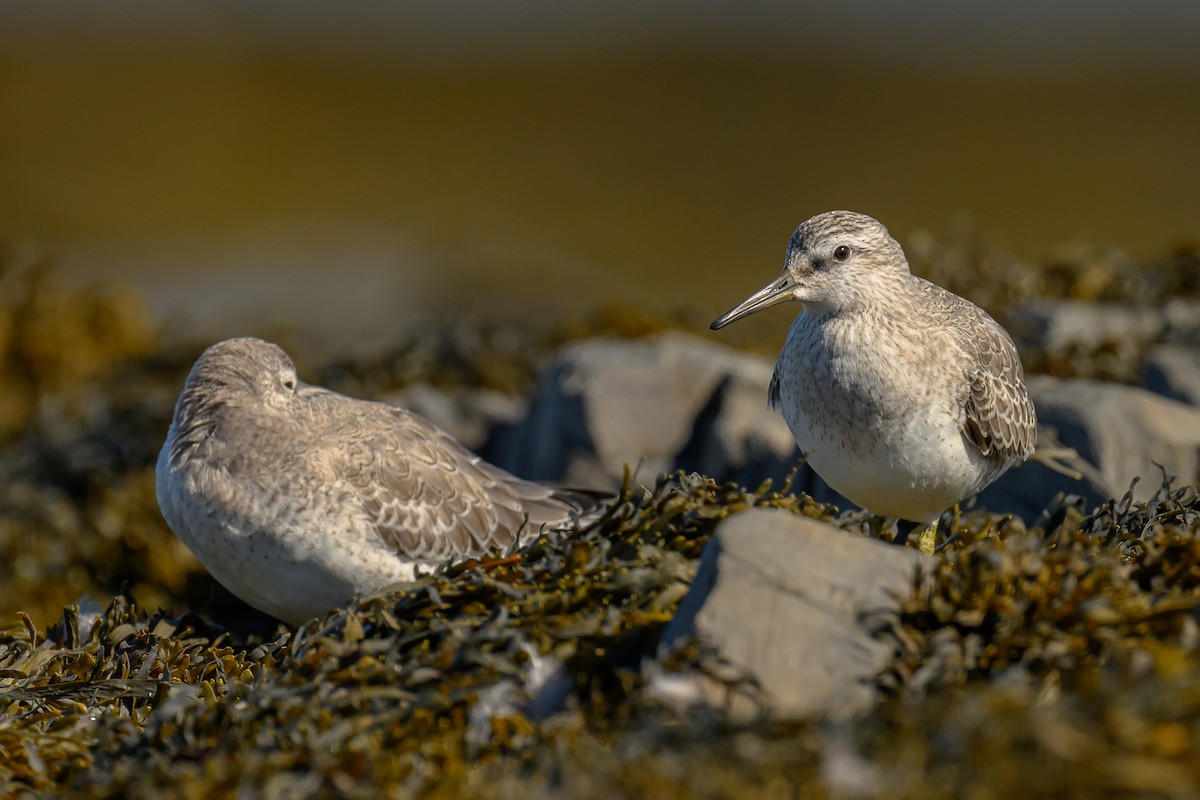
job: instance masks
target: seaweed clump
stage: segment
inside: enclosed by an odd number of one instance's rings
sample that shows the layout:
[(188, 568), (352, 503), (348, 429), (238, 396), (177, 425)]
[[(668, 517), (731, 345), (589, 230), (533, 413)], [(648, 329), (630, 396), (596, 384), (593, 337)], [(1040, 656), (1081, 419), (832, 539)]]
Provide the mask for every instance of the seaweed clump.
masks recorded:
[(762, 488), (755, 492), (679, 474), (639, 497), (628, 488), (601, 519), (582, 532), (549, 534), (518, 558), (499, 554), (488, 562), (445, 568), (422, 578), (398, 595), (380, 595), (273, 638), (239, 641), (192, 616), (148, 614), (121, 596), (100, 616), (71, 607), (43, 638), (31, 621), (0, 639), (0, 777), (31, 790), (60, 786), (132, 793), (187, 786), (232, 790), (246, 781), (290, 791), (314, 790), (369, 794), (382, 785), (435, 789), (463, 784), (478, 766), (506, 757), (523, 761), (548, 734), (535, 724), (542, 686), (533, 673), (551, 671), (569, 709), (553, 727), (599, 737), (634, 724), (641, 661), (654, 653), (659, 635), (691, 581), (701, 549), (719, 520), (750, 506), (778, 507), (819, 517), (827, 509), (806, 498)]
[(1131, 492), (1086, 515), (1068, 499), (1046, 513), (1043, 526), (1030, 529), (998, 517), (962, 527), (962, 540), (948, 551), (904, 605), (897, 637), (902, 644), (886, 682), (897, 688), (894, 698), (883, 705), (875, 726), (859, 726), (854, 735), (861, 750), (887, 749), (884, 762), (891, 793), (901, 796), (940, 795), (971, 788), (981, 796), (1192, 796), (1200, 787), (1200, 498), (1194, 486), (1175, 487), (1166, 479), (1152, 498), (1135, 504)]
[(1146, 503), (1133, 503), (1132, 487), (1121, 500), (1110, 500), (1085, 518), (1078, 507), (1065, 502), (1046, 516), (1047, 527), (1025, 531), (1018, 521), (1004, 520), (981, 540), (978, 532), (968, 534), (939, 560), (932, 576), (905, 605), (903, 617), (910, 659), (902, 677), (911, 688), (956, 685), (967, 681), (1023, 675), (1038, 681), (1061, 681), (1066, 674), (1078, 675), (1097, 664), (1109, 662), (1132, 647), (1158, 647), (1168, 642), (1200, 645), (1200, 631), (1192, 614), (1200, 600), (1200, 502), (1195, 486), (1175, 487), (1166, 480)]
[[(1148, 790), (1181, 797), (1200, 786), (1200, 500), (1194, 487), (1164, 486), (1147, 502), (1112, 501), (1088, 515), (1067, 498), (1031, 530), (1010, 519), (978, 513), (956, 521), (959, 540), (915, 586), (893, 630), (897, 656), (881, 681), (891, 692), (874, 715), (837, 728), (813, 722), (728, 725), (716, 711), (663, 706), (650, 688), (643, 666), (693, 576), (702, 547), (721, 518), (753, 506), (779, 507), (825, 519), (830, 509), (765, 486), (754, 492), (683, 474), (661, 479), (652, 492), (625, 491), (604, 517), (582, 532), (549, 534), (518, 557), (507, 554), (425, 575), (400, 593), (371, 597), (301, 628), (243, 640), (192, 616), (149, 615), (121, 596), (102, 615), (72, 607), (43, 637), (30, 621), (0, 638), (0, 768), (11, 787), (133, 794), (236, 791), (248, 785), (274, 791), (373, 796), (382, 790), (435, 797), (476, 796), (522, 791), (549, 796), (611, 796), (614, 792), (689, 795), (940, 796), (971, 790), (979, 796), (1086, 796)], [(709, 654), (693, 646), (665, 667), (718, 671)]]

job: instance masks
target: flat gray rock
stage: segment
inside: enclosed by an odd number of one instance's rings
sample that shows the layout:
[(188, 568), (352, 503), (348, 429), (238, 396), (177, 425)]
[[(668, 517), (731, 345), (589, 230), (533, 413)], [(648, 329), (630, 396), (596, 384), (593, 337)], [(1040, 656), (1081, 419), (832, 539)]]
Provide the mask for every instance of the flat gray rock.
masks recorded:
[[(660, 472), (681, 469), (751, 486), (786, 476), (800, 455), (782, 417), (765, 406), (771, 361), (677, 332), (646, 340), (592, 339), (565, 347), (542, 373), (526, 419), (508, 430), (501, 447), (490, 446), (482, 453), (491, 461), (527, 478), (589, 488), (613, 488), (620, 482), (625, 464), (637, 468), (640, 481), (649, 483)], [(1032, 460), (1009, 471), (979, 496), (975, 506), (997, 513), (1012, 513), (1033, 524), (1059, 493), (1082, 496), (1089, 510), (1109, 498), (1122, 496), (1135, 476), (1142, 476), (1136, 494), (1143, 499), (1160, 484), (1159, 463), (1183, 482), (1196, 482), (1200, 445), (1200, 410), (1137, 387), (1087, 380), (1029, 376), (1027, 382), (1042, 426), (1057, 429), (1059, 439), (1093, 465), (1080, 481), (1059, 474)], [(854, 506), (826, 485), (810, 468), (801, 469), (793, 488), (845, 510)]]
[(1135, 359), (1141, 349), (1164, 334), (1167, 323), (1162, 313), (1155, 309), (1130, 307), (1113, 303), (1098, 303), (1068, 300), (1043, 300), (1032, 302), (1013, 311), (1010, 321), (1010, 331), (1021, 349), (1040, 348), (1053, 355), (1064, 356), (1074, 352), (1090, 352), (1103, 347), (1110, 348), (1119, 359)]
[(1166, 303), (1160, 312), (1166, 328), (1163, 336), (1164, 342), (1192, 347), (1200, 347), (1200, 300), (1177, 298)]
[(795, 445), (784, 420), (766, 409), (767, 389), (772, 371), (771, 362), (681, 333), (666, 333), (648, 340), (591, 339), (565, 347), (541, 374), (527, 420), (514, 435), (514, 448), (508, 458), (496, 453), (497, 462), (522, 476), (579, 486), (614, 487), (619, 483), (626, 464), (639, 469), (641, 480), (652, 480), (657, 474), (677, 468), (694, 469), (722, 480), (748, 480), (766, 473), (785, 474), (796, 459)]
[[(870, 540), (820, 522), (781, 511), (763, 509), (738, 513), (722, 523), (705, 549), (695, 581), (663, 635), (664, 653), (694, 636), (713, 648), (734, 673), (757, 681), (768, 716), (778, 719), (817, 717), (842, 719), (866, 713), (877, 699), (875, 680), (894, 654), (894, 643), (878, 633), (883, 622), (897, 613), (899, 598), (911, 594), (918, 565), (932, 565), (933, 559), (916, 551)], [(747, 719), (759, 710), (745, 695), (731, 694), (709, 677), (662, 674), (652, 682), (678, 698), (680, 682), (690, 682), (693, 698), (727, 710), (734, 719)]]
[(1194, 406), (1200, 406), (1200, 349), (1193, 346), (1169, 344), (1153, 347), (1146, 355), (1143, 383), (1148, 390), (1172, 399)]

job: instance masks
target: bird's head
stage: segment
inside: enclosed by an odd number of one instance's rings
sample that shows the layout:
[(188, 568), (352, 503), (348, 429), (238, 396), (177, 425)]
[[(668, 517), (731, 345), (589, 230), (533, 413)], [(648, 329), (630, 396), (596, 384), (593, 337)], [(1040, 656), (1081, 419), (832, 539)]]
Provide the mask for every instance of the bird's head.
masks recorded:
[(888, 291), (887, 287), (905, 279), (909, 274), (909, 268), (901, 247), (881, 223), (867, 215), (846, 211), (831, 211), (812, 217), (797, 228), (789, 241), (783, 270), (777, 278), (713, 321), (710, 328), (717, 330), (737, 320), (778, 304), (795, 300), (816, 311), (840, 311), (855, 307), (865, 295)]
[(206, 405), (237, 406), (253, 406), (261, 408), (283, 408), (302, 385), (297, 376), (294, 364), (285, 351), (277, 345), (257, 338), (246, 337), (226, 340), (210, 346), (196, 361), (187, 379), (177, 412), (190, 404), (202, 403)]

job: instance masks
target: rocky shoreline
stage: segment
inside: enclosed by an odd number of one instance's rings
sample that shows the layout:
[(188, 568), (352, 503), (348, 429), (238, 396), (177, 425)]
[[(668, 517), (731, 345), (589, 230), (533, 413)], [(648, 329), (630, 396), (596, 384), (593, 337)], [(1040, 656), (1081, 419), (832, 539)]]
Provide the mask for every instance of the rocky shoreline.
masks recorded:
[[(960, 538), (935, 558), (892, 546), (802, 466), (783, 421), (764, 407), (772, 357), (732, 349), (680, 326), (618, 315), (548, 331), (453, 328), (408, 339), (383, 360), (325, 365), (308, 376), (334, 388), (396, 402), (424, 414), (494, 462), (530, 478), (620, 491), (608, 514), (583, 531), (550, 535), (518, 557), (501, 552), (488, 564), (450, 567), (295, 629), (279, 627), (220, 592), (168, 531), (154, 506), (152, 464), (192, 351), (168, 352), (120, 291), (57, 289), (49, 276), (0, 274), (9, 301), (0, 305), (0, 372), (9, 390), (0, 412), (0, 728), (0, 783), (6, 794), (189, 795), (249, 790), (265, 794), (608, 797), (617, 794), (728, 796), (999, 796), (1194, 795), (1200, 787), (1200, 302), (1163, 277), (1200, 270), (1200, 257), (1183, 254), (1173, 270), (1118, 276), (1081, 301), (1096, 272), (1080, 266), (1061, 294), (1011, 304), (1004, 315), (1025, 357), (1041, 422), (1087, 463), (1080, 481), (1033, 463), (1012, 472), (951, 520)], [(1122, 291), (1137, 303), (1111, 304)]]

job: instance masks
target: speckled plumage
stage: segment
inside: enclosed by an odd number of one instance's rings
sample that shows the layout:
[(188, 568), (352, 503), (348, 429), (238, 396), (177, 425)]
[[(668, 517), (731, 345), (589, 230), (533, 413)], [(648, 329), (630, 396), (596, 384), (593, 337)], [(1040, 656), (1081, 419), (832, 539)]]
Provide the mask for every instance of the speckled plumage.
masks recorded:
[(875, 513), (918, 522), (932, 522), (943, 510), (976, 494), (1012, 466), (1031, 456), (1036, 442), (1035, 410), (1024, 385), (1023, 371), (1013, 341), (999, 324), (974, 304), (912, 274), (900, 246), (879, 222), (864, 214), (836, 211), (817, 215), (799, 226), (789, 242), (784, 270), (778, 278), (712, 323), (714, 329), (779, 302), (798, 299), (805, 307), (790, 329), (769, 389), (769, 405), (783, 415), (810, 465), (838, 492)]
[(157, 465), (157, 498), (166, 522), (219, 582), (251, 605), (291, 623), (299, 623), (361, 595), (413, 578), (416, 567), (471, 557), (533, 539), (545, 529), (566, 526), (595, 507), (594, 498), (521, 480), (479, 458), (425, 419), (397, 407), (352, 398), (298, 381), (293, 362), (279, 346), (258, 339), (242, 338), (215, 343), (199, 357), (187, 379)]

